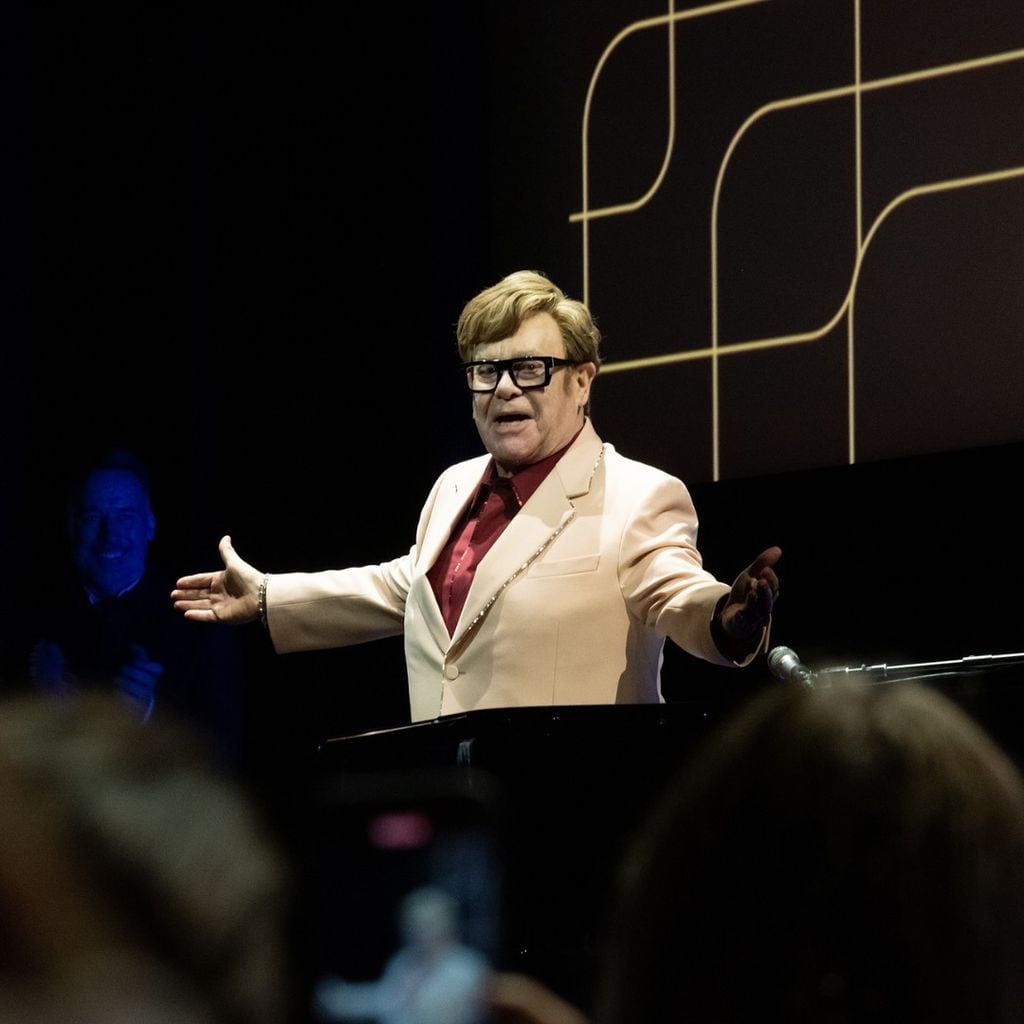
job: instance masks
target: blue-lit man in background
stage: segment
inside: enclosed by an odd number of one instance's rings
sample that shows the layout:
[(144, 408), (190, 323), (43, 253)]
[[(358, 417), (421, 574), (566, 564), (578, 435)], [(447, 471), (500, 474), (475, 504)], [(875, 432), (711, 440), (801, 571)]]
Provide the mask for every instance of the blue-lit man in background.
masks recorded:
[(50, 607), (44, 607), (31, 647), (29, 675), (37, 690), (69, 696), (84, 688), (114, 687), (143, 720), (166, 713), (192, 720), (208, 734), (230, 760), (240, 756), (242, 693), (240, 648), (228, 629), (207, 640), (181, 625), (180, 616), (167, 608), (168, 575), (151, 563), (150, 549), (157, 530), (147, 466), (131, 453), (118, 449), (91, 463), (72, 486), (68, 507), (68, 528), (72, 569)]

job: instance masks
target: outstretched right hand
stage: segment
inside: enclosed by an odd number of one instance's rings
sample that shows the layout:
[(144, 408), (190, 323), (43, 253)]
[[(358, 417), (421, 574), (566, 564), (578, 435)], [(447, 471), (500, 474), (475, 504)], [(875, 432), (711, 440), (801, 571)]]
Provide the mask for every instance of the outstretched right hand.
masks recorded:
[(181, 577), (170, 595), (176, 609), (183, 612), (187, 620), (241, 624), (255, 620), (259, 615), (259, 592), (263, 574), (238, 556), (232, 545), (230, 536), (224, 536), (219, 543), (219, 551), (225, 567), (219, 571), (202, 573)]

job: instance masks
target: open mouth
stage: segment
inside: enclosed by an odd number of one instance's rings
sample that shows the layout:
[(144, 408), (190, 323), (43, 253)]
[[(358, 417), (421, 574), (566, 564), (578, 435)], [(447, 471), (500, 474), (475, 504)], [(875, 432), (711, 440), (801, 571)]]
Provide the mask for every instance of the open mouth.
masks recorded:
[(525, 414), (509, 413), (507, 414), (500, 414), (495, 417), (495, 422), (499, 424), (516, 423), (523, 422), (531, 418)]

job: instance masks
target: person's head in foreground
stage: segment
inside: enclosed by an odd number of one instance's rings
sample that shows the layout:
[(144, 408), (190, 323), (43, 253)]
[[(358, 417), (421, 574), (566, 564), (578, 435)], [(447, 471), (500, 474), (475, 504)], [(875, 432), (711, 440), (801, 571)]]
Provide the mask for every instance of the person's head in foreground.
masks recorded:
[(61, 1021), (89, 1024), (128, 1021), (137, 1024), (285, 1024), (288, 971), (284, 943), (288, 884), (286, 862), (243, 791), (211, 766), (206, 751), (186, 728), (166, 721), (145, 726), (113, 694), (92, 692), (64, 700), (36, 695), (6, 698), (0, 705), (0, 837), (0, 1019), (39, 1024)]
[(620, 899), (608, 932), (606, 972), (597, 1010), (601, 1024), (677, 1022), (892, 1022), (900, 1024), (1005, 1024), (1024, 1020), (1024, 784), (1014, 762), (952, 700), (918, 683), (875, 685), (845, 684), (822, 689), (780, 688), (759, 695), (707, 739), (666, 792), (624, 867)]

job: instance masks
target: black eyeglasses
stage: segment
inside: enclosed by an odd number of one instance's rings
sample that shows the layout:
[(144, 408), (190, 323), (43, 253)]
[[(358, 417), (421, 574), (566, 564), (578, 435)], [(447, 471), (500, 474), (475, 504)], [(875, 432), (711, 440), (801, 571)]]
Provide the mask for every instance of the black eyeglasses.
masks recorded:
[(552, 372), (563, 367), (577, 365), (574, 361), (557, 357), (545, 356), (528, 356), (504, 360), (479, 360), (463, 364), (469, 389), (474, 392), (487, 393), (495, 390), (504, 372), (508, 371), (515, 386), (520, 390), (542, 389), (549, 384)]

